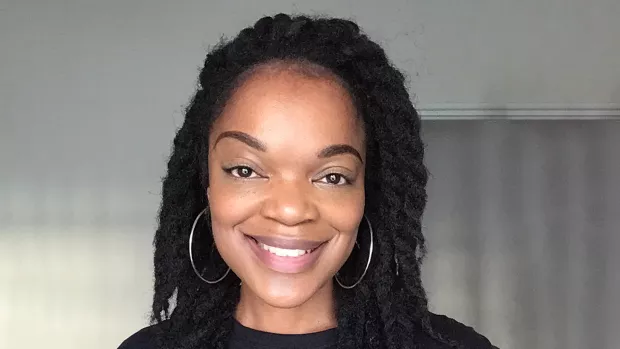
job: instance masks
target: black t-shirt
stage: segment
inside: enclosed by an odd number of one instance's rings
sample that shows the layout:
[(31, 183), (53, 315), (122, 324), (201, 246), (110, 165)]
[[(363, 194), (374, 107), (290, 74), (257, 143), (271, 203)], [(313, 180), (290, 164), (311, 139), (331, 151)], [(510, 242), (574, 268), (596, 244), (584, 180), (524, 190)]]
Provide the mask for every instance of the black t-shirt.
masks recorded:
[(291, 348), (300, 349), (335, 349), (337, 345), (337, 329), (331, 329), (319, 332), (299, 335), (285, 334), (277, 334), (259, 331), (246, 327), (235, 321), (233, 327), (229, 344), (228, 349), (287, 349)]
[[(245, 327), (235, 321), (233, 324), (228, 349), (279, 349), (288, 348), (311, 349), (336, 349), (337, 329), (332, 329), (320, 332), (300, 335), (285, 335), (262, 332)], [(472, 328), (464, 325), (448, 317), (431, 313), (430, 317), (432, 326), (435, 332), (458, 343), (465, 349), (497, 349), (483, 336), (478, 333)], [(159, 338), (168, 336), (168, 320), (161, 323), (147, 327), (134, 334), (122, 343), (118, 349), (158, 349)], [(418, 328), (414, 328), (409, 337), (414, 339), (415, 343), (403, 343), (402, 347), (410, 347), (430, 349), (443, 349), (448, 347), (438, 343)]]
[[(278, 334), (265, 332), (252, 329), (242, 325), (234, 319), (227, 349), (287, 349), (291, 348), (300, 349), (336, 349), (338, 336), (336, 328), (314, 333), (304, 334)], [(168, 322), (164, 321), (163, 323), (147, 327), (134, 334), (122, 343), (118, 349), (154, 349), (158, 348), (158, 339), (166, 334)]]

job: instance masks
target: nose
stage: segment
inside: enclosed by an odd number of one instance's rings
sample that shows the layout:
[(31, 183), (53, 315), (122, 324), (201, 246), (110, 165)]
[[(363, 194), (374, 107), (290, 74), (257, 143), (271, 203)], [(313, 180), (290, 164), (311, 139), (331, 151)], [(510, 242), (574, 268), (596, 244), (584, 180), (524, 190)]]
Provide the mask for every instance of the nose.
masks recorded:
[(318, 216), (318, 209), (312, 199), (310, 190), (311, 184), (292, 181), (279, 181), (271, 184), (270, 193), (262, 204), (261, 212), (264, 217), (271, 219), (288, 226), (292, 226), (316, 220)]

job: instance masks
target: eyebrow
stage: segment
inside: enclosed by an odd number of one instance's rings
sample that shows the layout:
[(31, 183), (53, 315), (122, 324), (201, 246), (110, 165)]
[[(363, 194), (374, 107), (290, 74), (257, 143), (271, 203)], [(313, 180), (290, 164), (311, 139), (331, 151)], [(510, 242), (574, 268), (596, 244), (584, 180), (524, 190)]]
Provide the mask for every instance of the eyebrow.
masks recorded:
[(227, 131), (221, 133), (217, 138), (214, 144), (213, 149), (214, 149), (219, 141), (226, 138), (232, 138), (242, 142), (251, 147), (262, 152), (266, 152), (267, 148), (262, 142), (248, 134), (243, 132), (237, 131)]
[(327, 147), (319, 152), (317, 156), (320, 158), (326, 158), (335, 156), (343, 154), (350, 154), (358, 158), (363, 165), (364, 162), (361, 155), (354, 147), (344, 144), (337, 144), (333, 145)]
[[(239, 131), (225, 131), (219, 135), (214, 143), (213, 148), (214, 149), (220, 140), (227, 138), (235, 139), (261, 152), (266, 152), (267, 148), (264, 143), (249, 134)], [(320, 151), (316, 156), (320, 158), (327, 158), (344, 154), (350, 154), (359, 159), (362, 164), (364, 163), (361, 154), (352, 146), (345, 144), (336, 144), (327, 147)]]

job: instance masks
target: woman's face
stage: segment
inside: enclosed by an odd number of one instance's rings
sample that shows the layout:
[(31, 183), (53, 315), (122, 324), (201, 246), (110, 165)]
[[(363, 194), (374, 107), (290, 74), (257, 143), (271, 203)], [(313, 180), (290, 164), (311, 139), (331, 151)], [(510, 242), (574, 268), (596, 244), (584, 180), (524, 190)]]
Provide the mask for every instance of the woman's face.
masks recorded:
[(363, 126), (359, 120), (348, 92), (333, 79), (309, 77), (290, 70), (258, 69), (233, 95), (214, 125), (209, 137), (209, 187), (207, 191), (216, 246), (225, 261), (242, 280), (244, 289), (268, 304), (280, 308), (292, 308), (302, 305), (321, 290), (331, 290), (333, 277), (347, 259), (355, 243), (358, 228), (364, 212), (364, 177), (365, 147)]

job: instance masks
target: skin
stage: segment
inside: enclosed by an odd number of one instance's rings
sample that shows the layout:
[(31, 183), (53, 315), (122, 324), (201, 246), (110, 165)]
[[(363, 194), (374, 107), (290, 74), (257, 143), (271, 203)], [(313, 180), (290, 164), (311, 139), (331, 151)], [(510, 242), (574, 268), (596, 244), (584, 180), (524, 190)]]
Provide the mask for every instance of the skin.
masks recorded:
[[(363, 127), (348, 93), (334, 78), (327, 76), (312, 76), (290, 69), (275, 69), (267, 67), (255, 71), (233, 94), (213, 126), (209, 138), (209, 186), (207, 190), (216, 247), (224, 260), (242, 281), (241, 297), (234, 317), (245, 326), (267, 332), (293, 334), (316, 332), (337, 326), (333, 293), (334, 284), (333, 277), (350, 255), (364, 211), (364, 178), (365, 148)], [(315, 263), (307, 270), (296, 273), (275, 272), (257, 258), (251, 246), (252, 241), (243, 234), (291, 238), (325, 242)], [(334, 145), (351, 147), (354, 152), (340, 151), (319, 155), (323, 150)]]

